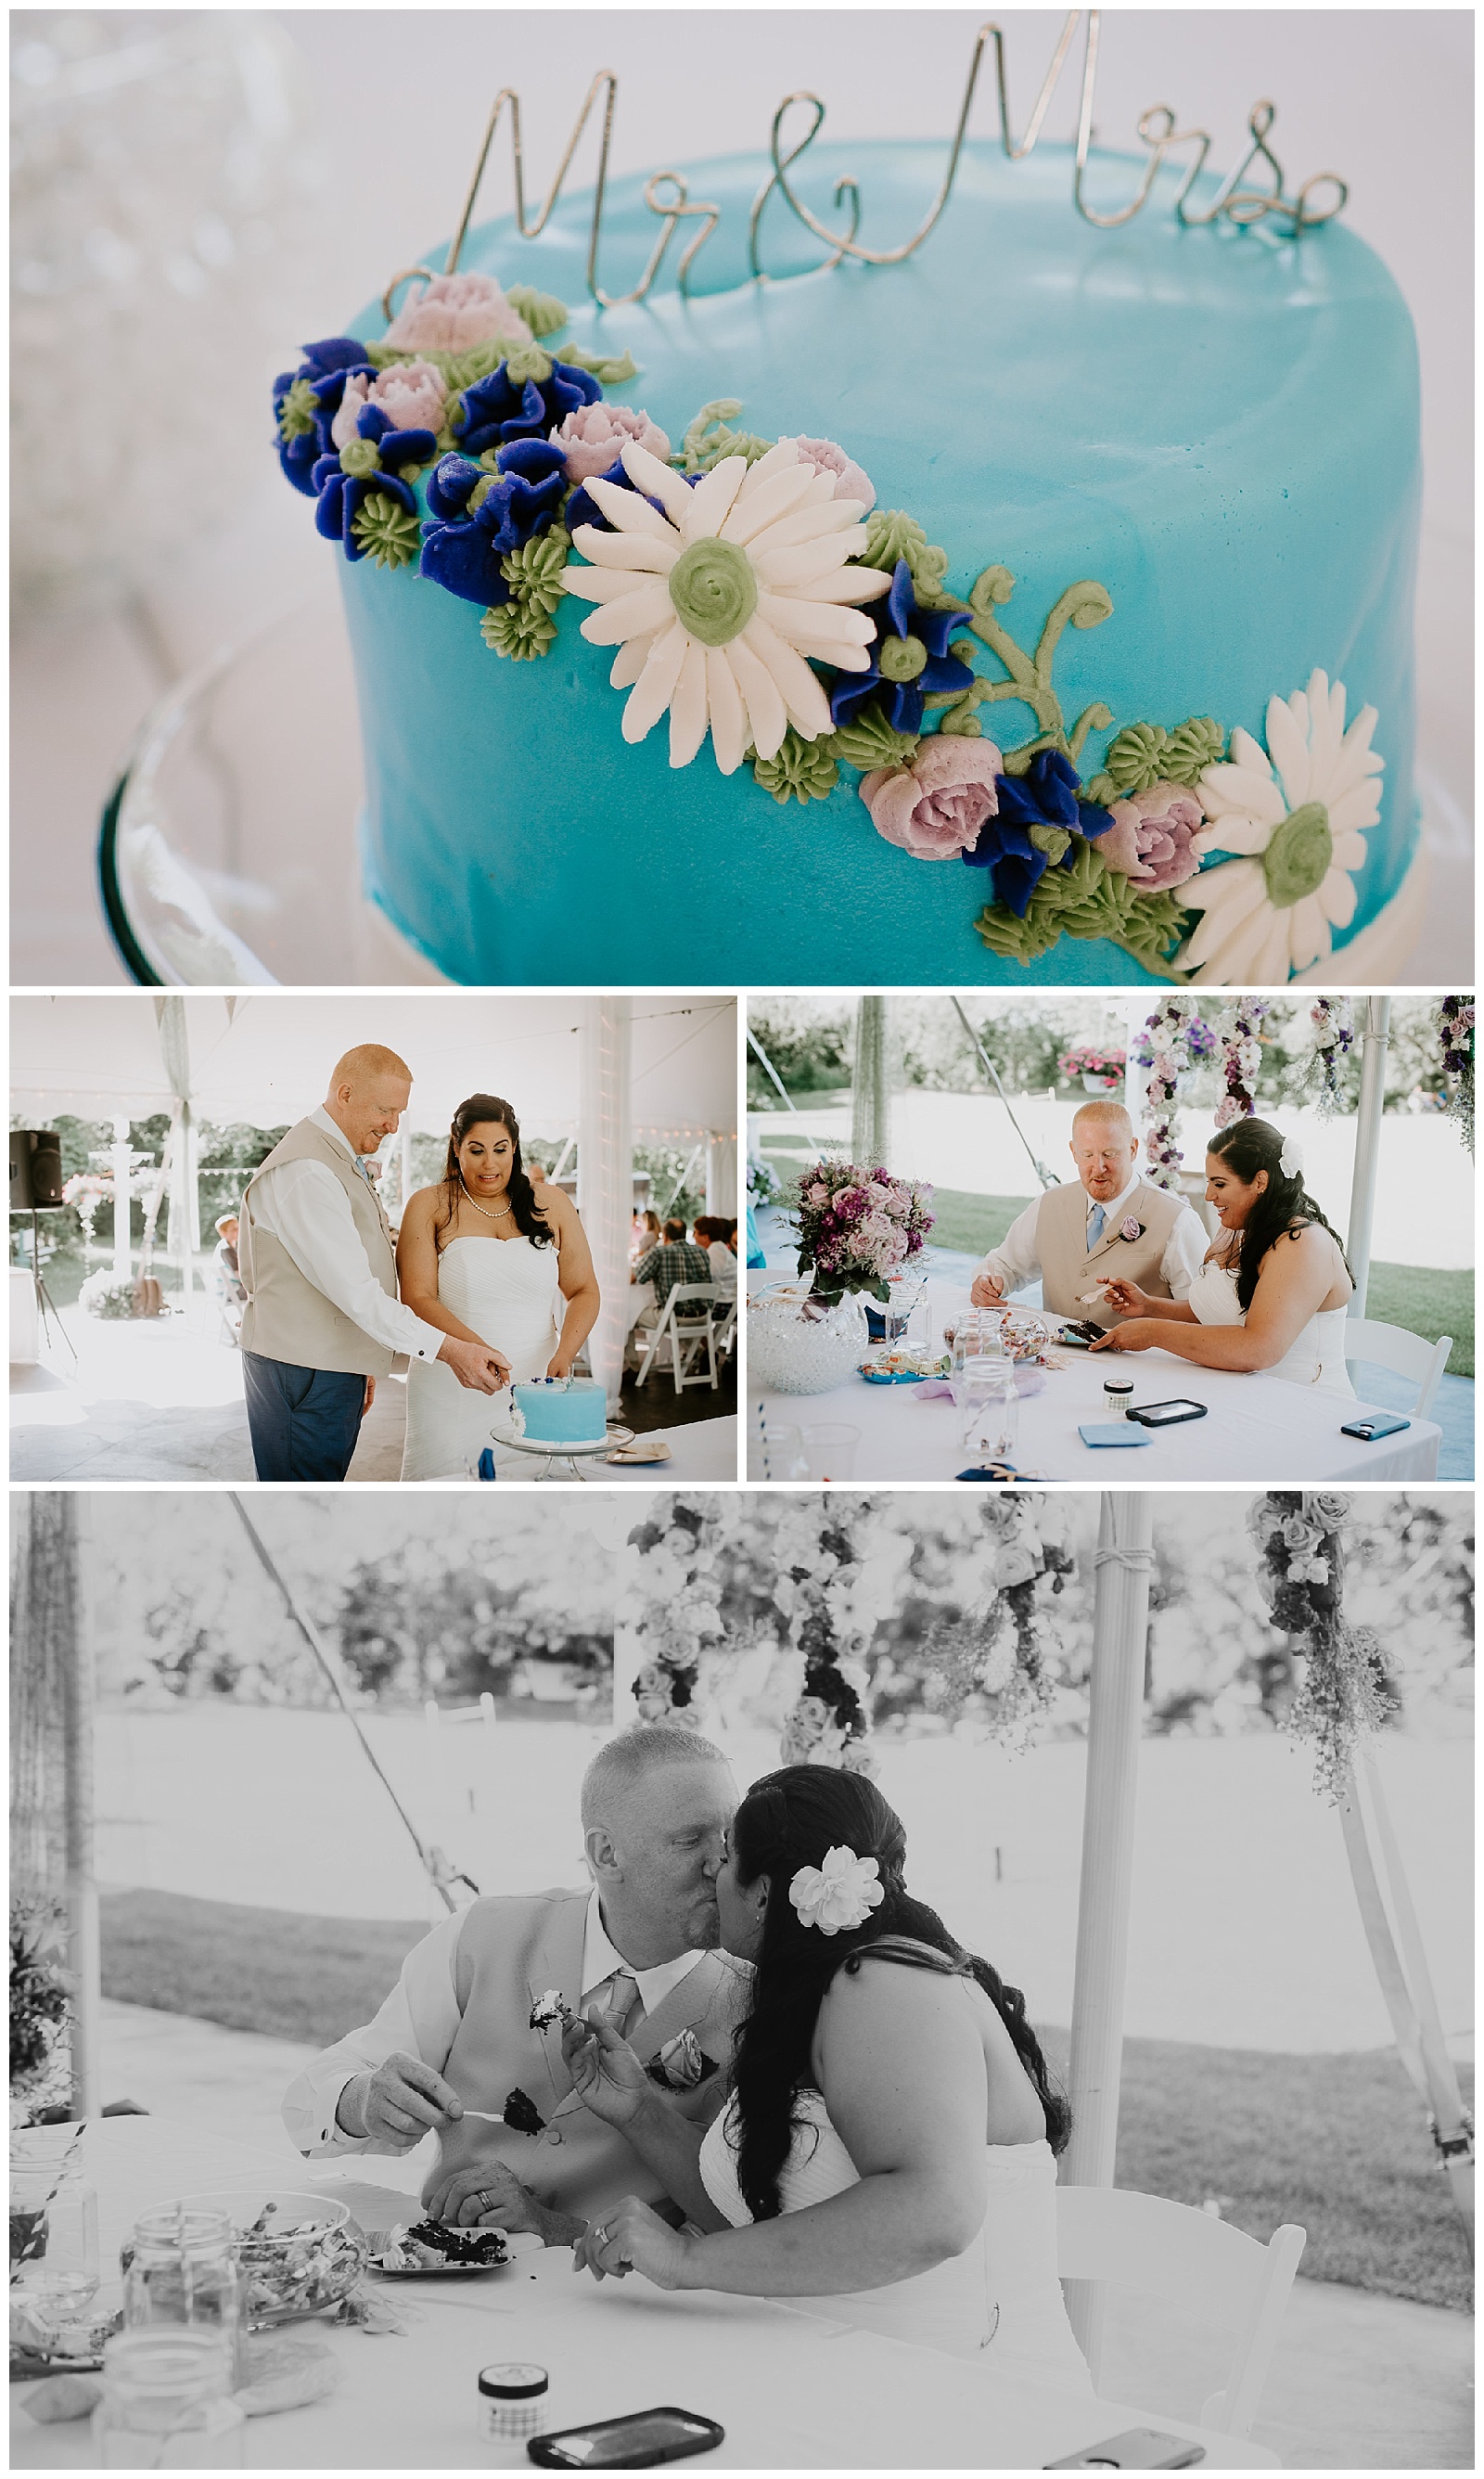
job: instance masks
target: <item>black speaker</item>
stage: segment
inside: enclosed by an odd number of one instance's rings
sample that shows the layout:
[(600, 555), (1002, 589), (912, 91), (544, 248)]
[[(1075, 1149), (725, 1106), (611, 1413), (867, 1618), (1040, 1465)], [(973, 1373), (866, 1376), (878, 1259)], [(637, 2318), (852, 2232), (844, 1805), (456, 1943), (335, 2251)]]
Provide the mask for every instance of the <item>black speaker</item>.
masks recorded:
[(10, 1210), (14, 1214), (60, 1207), (64, 1203), (60, 1136), (54, 1131), (10, 1131)]

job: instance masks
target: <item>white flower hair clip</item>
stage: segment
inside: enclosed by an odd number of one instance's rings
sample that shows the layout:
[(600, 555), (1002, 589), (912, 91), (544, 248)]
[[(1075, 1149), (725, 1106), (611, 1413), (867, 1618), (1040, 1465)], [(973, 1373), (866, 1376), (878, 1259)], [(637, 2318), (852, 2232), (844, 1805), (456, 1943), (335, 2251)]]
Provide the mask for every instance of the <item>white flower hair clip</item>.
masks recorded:
[(873, 1857), (860, 1858), (847, 1845), (828, 1849), (821, 1868), (805, 1867), (796, 1872), (790, 1884), (790, 1899), (803, 1926), (817, 1928), (827, 1937), (859, 1927), (884, 1899), (878, 1861)]
[(1279, 1170), (1285, 1178), (1293, 1178), (1300, 1174), (1303, 1168), (1303, 1155), (1295, 1139), (1290, 1135), (1285, 1137), (1279, 1160)]

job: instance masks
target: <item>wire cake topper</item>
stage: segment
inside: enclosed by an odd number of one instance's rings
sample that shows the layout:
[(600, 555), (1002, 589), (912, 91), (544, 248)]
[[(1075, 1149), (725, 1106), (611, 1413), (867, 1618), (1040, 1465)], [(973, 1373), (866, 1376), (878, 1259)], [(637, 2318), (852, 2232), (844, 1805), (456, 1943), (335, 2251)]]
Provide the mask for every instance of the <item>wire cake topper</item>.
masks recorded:
[[(1269, 141), (1277, 111), (1271, 100), (1258, 100), (1247, 113), (1248, 146), (1202, 211), (1189, 203), (1215, 142), (1209, 130), (1179, 127), (1172, 108), (1157, 103), (1141, 114), (1136, 132), (1149, 154), (1130, 199), (1109, 212), (1093, 208), (1086, 195), (1102, 13), (1069, 11), (1021, 139), (1013, 135), (1003, 30), (992, 20), (978, 27), (943, 182), (918, 230), (893, 249), (870, 249), (857, 240), (862, 208), (859, 183), (846, 173), (834, 186), (834, 208), (845, 217), (845, 230), (832, 230), (795, 193), (789, 175), (818, 135), (825, 119), (825, 103), (807, 89), (786, 95), (772, 116), (769, 143), (772, 169), (753, 202), (748, 219), (748, 264), (753, 279), (768, 280), (758, 241), (764, 210), (774, 192), (831, 253), (817, 271), (828, 271), (848, 256), (873, 267), (901, 264), (915, 253), (941, 220), (953, 191), (987, 45), (994, 44), (999, 147), (1009, 162), (1022, 162), (1035, 148), (1084, 13), (1086, 25), (1072, 182), (1072, 201), (1085, 221), (1104, 230), (1133, 221), (1148, 202), (1161, 168), (1182, 148), (1194, 149), (1172, 200), (1173, 212), (1182, 226), (1274, 224), (1291, 241), (1330, 221), (1347, 203), (1347, 184), (1334, 172), (1314, 173), (1289, 197), (1281, 166)], [(691, 201), (686, 177), (670, 168), (654, 172), (644, 186), (643, 202), (662, 225), (637, 285), (618, 294), (603, 290), (598, 274), (618, 79), (607, 68), (593, 77), (541, 206), (528, 220), (520, 100), (514, 89), (502, 89), (494, 100), (443, 269), (421, 266), (398, 270), (383, 293), (383, 313), (390, 319), (393, 295), (407, 280), (456, 272), (503, 112), (509, 105), (516, 226), (526, 241), (541, 236), (554, 211), (584, 131), (601, 95), (601, 125), (586, 265), (587, 292), (603, 308), (641, 302), (651, 291), (680, 222), (699, 221), (677, 261), (677, 290), (686, 294), (694, 262), (721, 218), (715, 201)], [(784, 122), (795, 104), (807, 107), (812, 117), (803, 134), (785, 146)]]

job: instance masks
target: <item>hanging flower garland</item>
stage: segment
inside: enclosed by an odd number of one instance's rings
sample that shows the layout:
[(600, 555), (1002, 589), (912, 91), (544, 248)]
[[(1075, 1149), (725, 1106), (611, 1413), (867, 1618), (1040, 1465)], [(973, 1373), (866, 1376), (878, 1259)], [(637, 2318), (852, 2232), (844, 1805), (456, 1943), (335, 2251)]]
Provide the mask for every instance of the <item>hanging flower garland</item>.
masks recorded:
[(640, 1554), (635, 1628), (642, 1655), (633, 1690), (639, 1720), (701, 1726), (696, 1696), (703, 1648), (725, 1638), (726, 1627), (719, 1609), (723, 1582), (717, 1569), (718, 1517), (705, 1501), (677, 1494), (627, 1537)]
[(943, 1682), (938, 1708), (955, 1720), (972, 1692), (988, 1698), (993, 1734), (1014, 1746), (1026, 1745), (1037, 1717), (1051, 1705), (1055, 1684), (1047, 1667), (1051, 1605), (1076, 1563), (1059, 1540), (1047, 1537), (1047, 1500), (1044, 1492), (1002, 1492), (981, 1501), (980, 1512), (991, 1545), (985, 1588), (971, 1608), (959, 1619), (940, 1621), (927, 1636), (924, 1656)]
[(1149, 1071), (1144, 1093), (1149, 1123), (1143, 1142), (1151, 1184), (1171, 1189), (1176, 1187), (1184, 1156), (1175, 1140), (1178, 1083), (1181, 1076), (1216, 1050), (1215, 1036), (1199, 1013), (1199, 1002), (1185, 995), (1163, 998), (1147, 1021), (1135, 1055), (1138, 1065)]
[(1343, 1794), (1359, 1744), (1385, 1724), (1396, 1706), (1386, 1689), (1375, 1630), (1351, 1626), (1342, 1615), (1345, 1532), (1352, 1502), (1346, 1495), (1330, 1492), (1270, 1491), (1252, 1502), (1246, 1525), (1262, 1556), (1258, 1585), (1271, 1604), (1271, 1624), (1303, 1642), (1307, 1669), (1285, 1725), (1291, 1734), (1314, 1743), (1316, 1787), (1337, 1801)]
[(772, 1598), (804, 1663), (802, 1693), (784, 1722), (780, 1752), (783, 1764), (821, 1764), (870, 1776), (875, 1769), (868, 1746), (868, 1674), (864, 1660), (878, 1616), (866, 1592), (860, 1530), (878, 1506), (875, 1498), (832, 1493), (822, 1501), (795, 1497), (783, 1506), (775, 1535), (776, 1579)]
[(1437, 1009), (1437, 1023), (1442, 1050), (1442, 1065), (1447, 1081), (1446, 1113), (1458, 1124), (1471, 1158), (1474, 1154), (1474, 1003), (1463, 996), (1446, 996)]
[(1221, 1059), (1224, 1092), (1215, 1111), (1216, 1127), (1222, 1130), (1243, 1116), (1256, 1113), (1256, 1086), (1261, 1064), (1260, 1030), (1268, 1011), (1268, 1002), (1247, 994), (1236, 1001), (1231, 1026), (1221, 1036)]
[(1341, 999), (1318, 998), (1310, 1009), (1311, 1035), (1309, 1051), (1295, 1070), (1291, 1087), (1294, 1100), (1311, 1105), (1324, 1120), (1333, 1117), (1341, 1107), (1339, 1073), (1354, 1043), (1354, 1029), (1348, 1003)]

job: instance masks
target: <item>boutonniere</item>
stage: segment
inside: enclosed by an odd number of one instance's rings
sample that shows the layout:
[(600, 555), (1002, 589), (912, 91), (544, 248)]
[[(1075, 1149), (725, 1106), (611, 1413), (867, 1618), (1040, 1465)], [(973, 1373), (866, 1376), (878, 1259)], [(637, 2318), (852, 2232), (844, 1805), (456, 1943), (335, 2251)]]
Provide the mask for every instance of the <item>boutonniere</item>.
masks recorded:
[(1119, 1228), (1119, 1237), (1126, 1242), (1133, 1243), (1144, 1235), (1146, 1226), (1131, 1215), (1124, 1218)]
[(702, 2051), (693, 2032), (687, 2028), (665, 2044), (647, 2068), (649, 2076), (664, 2086), (675, 2090), (692, 2090), (717, 2071), (717, 2064)]

